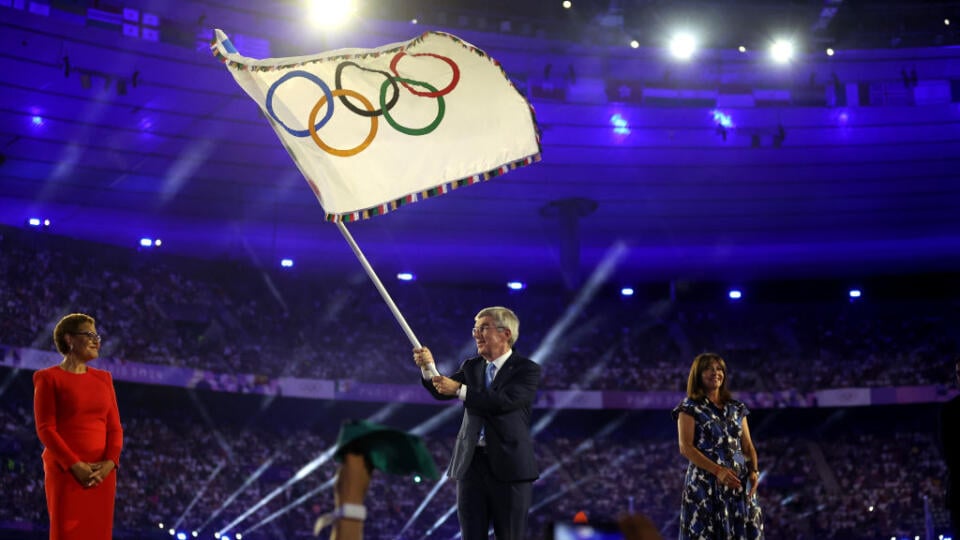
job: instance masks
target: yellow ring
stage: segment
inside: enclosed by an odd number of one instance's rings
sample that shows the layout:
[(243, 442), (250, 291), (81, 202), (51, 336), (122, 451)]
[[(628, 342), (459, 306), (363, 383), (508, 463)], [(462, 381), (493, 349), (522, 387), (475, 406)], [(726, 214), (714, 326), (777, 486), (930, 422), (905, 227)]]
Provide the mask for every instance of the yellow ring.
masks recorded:
[[(327, 101), (325, 94), (318, 101), (310, 112), (308, 125), (310, 136), (318, 147), (331, 154), (342, 157), (347, 157), (355, 155), (361, 152), (369, 146), (375, 137), (378, 129), (378, 118), (375, 116), (371, 116), (371, 126), (369, 134), (361, 144), (353, 148), (343, 150), (332, 147), (323, 142), (318, 135), (314, 124), (319, 111)], [(368, 111), (372, 112), (375, 110), (372, 103), (366, 98), (356, 91), (345, 89), (338, 89), (331, 92), (334, 97), (345, 95), (353, 97), (362, 103)]]

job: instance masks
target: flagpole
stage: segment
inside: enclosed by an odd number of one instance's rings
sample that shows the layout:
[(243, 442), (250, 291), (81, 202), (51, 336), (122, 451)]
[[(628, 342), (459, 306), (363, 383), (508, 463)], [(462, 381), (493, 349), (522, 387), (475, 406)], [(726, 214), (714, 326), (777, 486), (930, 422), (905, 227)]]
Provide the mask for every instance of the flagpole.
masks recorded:
[(348, 230), (342, 221), (336, 221), (336, 225), (356, 256), (390, 310), (408, 338), (411, 344), (416, 348), (422, 347), (401, 313), (371, 266)]

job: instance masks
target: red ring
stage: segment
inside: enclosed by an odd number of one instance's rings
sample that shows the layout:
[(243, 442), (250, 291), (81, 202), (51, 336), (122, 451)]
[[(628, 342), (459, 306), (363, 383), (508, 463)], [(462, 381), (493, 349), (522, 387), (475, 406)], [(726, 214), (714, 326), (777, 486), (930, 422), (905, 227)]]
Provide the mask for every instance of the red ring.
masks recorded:
[[(435, 92), (416, 90), (405, 82), (400, 82), (404, 87), (414, 95), (425, 97), (439, 97), (448, 94), (455, 88), (459, 81), (460, 77), (460, 71), (456, 63), (449, 58), (439, 55), (431, 53), (421, 53), (419, 54), (411, 54), (411, 56), (430, 56), (441, 60), (445, 62), (451, 67), (453, 74), (451, 82), (445, 87)], [(400, 77), (396, 67), (401, 57), (408, 53), (401, 51), (394, 56), (391, 62), (390, 67), (391, 71), (395, 76)]]

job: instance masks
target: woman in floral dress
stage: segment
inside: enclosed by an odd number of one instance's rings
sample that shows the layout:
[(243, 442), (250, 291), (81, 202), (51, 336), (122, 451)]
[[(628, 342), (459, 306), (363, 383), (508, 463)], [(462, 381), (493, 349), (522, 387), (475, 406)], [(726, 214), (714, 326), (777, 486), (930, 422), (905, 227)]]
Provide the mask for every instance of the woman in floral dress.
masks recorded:
[(718, 354), (704, 352), (694, 359), (688, 378), (687, 397), (671, 412), (678, 425), (680, 453), (689, 460), (682, 496), (679, 540), (758, 540), (763, 538), (762, 516), (756, 496), (757, 484), (759, 478), (757, 453), (752, 441), (747, 421), (748, 409), (743, 403), (732, 398), (726, 383), (726, 364)]

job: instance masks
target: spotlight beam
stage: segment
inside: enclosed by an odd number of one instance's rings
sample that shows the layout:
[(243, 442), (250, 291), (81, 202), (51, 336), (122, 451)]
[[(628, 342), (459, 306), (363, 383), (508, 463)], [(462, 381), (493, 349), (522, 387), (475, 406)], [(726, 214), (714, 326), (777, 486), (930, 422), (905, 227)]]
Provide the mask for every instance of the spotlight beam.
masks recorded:
[(556, 346), (569, 327), (573, 325), (576, 317), (597, 293), (601, 285), (606, 282), (628, 250), (623, 242), (618, 242), (609, 249), (588, 280), (581, 289), (574, 301), (566, 310), (560, 320), (555, 323), (539, 346), (531, 356), (532, 360), (542, 365), (550, 358)]
[(269, 515), (265, 519), (241, 533), (245, 535), (250, 533), (269, 523), (293, 509), (305, 503), (306, 501), (320, 493), (324, 490), (332, 488), (336, 480), (336, 475), (334, 477), (301, 496), (289, 504)]
[(225, 466), (226, 461), (221, 461), (203, 484), (197, 493), (185, 509), (177, 519), (172, 527), (174, 529), (178, 529), (180, 525), (191, 510), (200, 499), (215, 478)]
[(440, 488), (447, 480), (445, 477), (441, 477), (425, 498), (420, 504), (408, 520), (397, 534), (397, 537), (402, 537), (403, 533), (409, 528), (426, 507), (429, 501), (433, 499)]
[[(278, 454), (274, 454), (261, 464), (255, 472), (248, 476), (242, 485), (230, 495), (224, 503), (200, 526), (198, 530), (202, 530), (223, 511), (250, 485), (260, 477), (273, 462)], [(229, 528), (221, 529), (221, 534)]]
[(441, 516), (435, 522), (424, 534), (424, 536), (429, 536), (452, 515), (457, 510), (455, 505), (450, 508)]
[[(219, 530), (220, 535), (226, 533), (268, 502), (289, 488), (309, 475), (332, 458), (337, 448), (333, 445), (305, 465), (281, 486), (275, 489), (231, 522)], [(381, 420), (386, 419), (399, 405), (390, 403), (370, 418)], [(238, 492), (231, 496), (231, 500), (245, 487), (244, 485)], [(271, 457), (270, 462), (275, 458)]]

